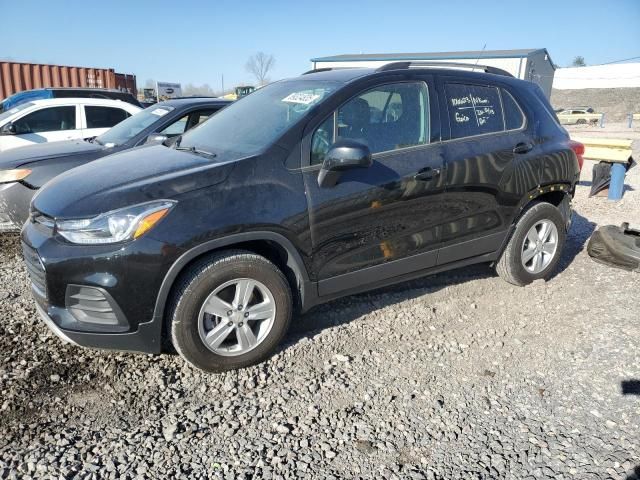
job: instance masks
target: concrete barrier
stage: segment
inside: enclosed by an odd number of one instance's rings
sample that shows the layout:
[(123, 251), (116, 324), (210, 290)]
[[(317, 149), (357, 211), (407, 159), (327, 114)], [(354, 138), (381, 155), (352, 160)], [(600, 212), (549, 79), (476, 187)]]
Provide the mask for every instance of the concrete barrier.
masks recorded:
[(571, 136), (572, 139), (581, 143), (585, 146), (585, 151), (583, 158), (590, 160), (601, 161), (605, 161), (613, 163), (626, 163), (633, 153), (631, 147), (633, 140), (628, 139), (606, 138)]
[(608, 196), (608, 200), (621, 200), (624, 189), (624, 179), (627, 168), (625, 164), (628, 163), (632, 155), (632, 151), (631, 147), (633, 140), (627, 139), (599, 138), (574, 136), (572, 139), (581, 143), (585, 146), (585, 151), (583, 158), (587, 160), (602, 161), (611, 163), (611, 179), (609, 187)]

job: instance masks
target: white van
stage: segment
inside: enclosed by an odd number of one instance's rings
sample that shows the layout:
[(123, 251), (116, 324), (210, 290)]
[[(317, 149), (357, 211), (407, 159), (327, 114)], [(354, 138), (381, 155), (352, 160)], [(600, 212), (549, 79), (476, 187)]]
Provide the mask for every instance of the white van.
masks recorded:
[(142, 109), (126, 102), (118, 100), (83, 98), (58, 98), (54, 99), (35, 100), (21, 104), (4, 112), (0, 113), (0, 152), (14, 148), (31, 144), (94, 137), (98, 135)]

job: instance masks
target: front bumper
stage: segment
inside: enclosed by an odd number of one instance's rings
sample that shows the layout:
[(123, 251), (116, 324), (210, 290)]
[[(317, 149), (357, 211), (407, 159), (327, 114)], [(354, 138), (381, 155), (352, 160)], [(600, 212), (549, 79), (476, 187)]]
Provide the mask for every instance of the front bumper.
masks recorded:
[(0, 232), (5, 231), (19, 231), (28, 218), (30, 203), (37, 190), (31, 189), (19, 182), (0, 184)]
[(23, 250), (26, 267), (32, 282), (32, 293), (37, 305), (38, 312), (52, 331), (64, 340), (84, 347), (155, 353), (161, 353), (162, 319), (154, 315), (156, 301), (162, 280), (178, 252), (166, 245), (146, 237), (124, 245), (85, 246), (73, 245), (60, 241), (49, 228), (28, 221), (22, 231)]
[(63, 313), (58, 308), (47, 305), (34, 289), (31, 290), (36, 301), (36, 309), (40, 317), (51, 331), (64, 342), (83, 347), (92, 348), (114, 350), (131, 351), (145, 353), (161, 353), (161, 347), (160, 326), (151, 322), (139, 325), (136, 331), (127, 333), (83, 332), (66, 329), (59, 326), (56, 320), (62, 314), (70, 315), (65, 308)]

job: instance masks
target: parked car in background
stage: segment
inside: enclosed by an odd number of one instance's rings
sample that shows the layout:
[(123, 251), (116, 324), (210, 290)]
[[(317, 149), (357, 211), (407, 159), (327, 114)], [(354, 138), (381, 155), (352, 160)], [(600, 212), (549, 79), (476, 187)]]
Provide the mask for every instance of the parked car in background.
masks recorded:
[(122, 152), (72, 170), (53, 179), (34, 197), (29, 219), (22, 231), (24, 254), (38, 311), (49, 327), (61, 337), (78, 345), (157, 353), (169, 342), (191, 365), (214, 372), (247, 366), (269, 357), (287, 331), (293, 313), (336, 298), (436, 272), (484, 262), (492, 264), (506, 281), (519, 286), (551, 276), (561, 256), (571, 218), (571, 200), (580, 174), (582, 145), (571, 141), (539, 87), (494, 68), (475, 65), (450, 68), (400, 62), (374, 69), (346, 69), (316, 72), (268, 85), (246, 96), (176, 140), (173, 148), (151, 146)]
[(42, 143), (94, 137), (103, 133), (113, 126), (141, 110), (140, 107), (118, 100), (79, 98), (36, 100), (21, 104), (0, 114), (0, 152), (19, 147)]
[(562, 125), (583, 124), (591, 123), (596, 125), (602, 117), (603, 113), (595, 113), (594, 109), (590, 107), (577, 107), (579, 108), (562, 109), (556, 114)]
[(231, 102), (214, 98), (195, 98), (179, 99), (162, 102), (148, 109), (139, 112), (98, 136), (87, 141), (79, 139), (69, 141), (48, 143), (29, 146), (0, 153), (0, 231), (12, 231), (20, 228), (27, 218), (31, 199), (40, 187), (55, 176), (75, 167), (108, 155), (148, 143), (159, 143), (176, 136), (197, 125)]
[(57, 98), (94, 98), (120, 100), (129, 103), (138, 107), (142, 107), (139, 101), (131, 93), (114, 89), (86, 88), (71, 88), (51, 87), (22, 91), (9, 96), (0, 103), (0, 113), (15, 107), (23, 103), (35, 100), (41, 100)]

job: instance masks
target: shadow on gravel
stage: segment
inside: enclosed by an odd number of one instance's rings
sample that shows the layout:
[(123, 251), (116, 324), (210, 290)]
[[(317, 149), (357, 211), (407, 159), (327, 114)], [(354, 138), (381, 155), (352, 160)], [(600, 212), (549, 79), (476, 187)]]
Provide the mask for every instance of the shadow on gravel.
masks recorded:
[(566, 242), (562, 256), (554, 273), (551, 278), (553, 278), (565, 270), (573, 261), (580, 252), (584, 249), (587, 242), (596, 228), (596, 224), (574, 211), (572, 219), (572, 224)]
[[(474, 280), (493, 277), (497, 275), (494, 270), (486, 264), (478, 264), (432, 275), (364, 293), (354, 295), (333, 301), (314, 308), (292, 323), (286, 343), (295, 343), (311, 331), (317, 331), (334, 326), (348, 323), (361, 316), (384, 307), (435, 292), (450, 285), (463, 283)], [(552, 278), (564, 271), (584, 248), (586, 243), (595, 229), (596, 224), (574, 211), (572, 224), (562, 256)], [(286, 344), (281, 347), (286, 349)]]
[(633, 470), (626, 478), (625, 480), (640, 480), (640, 465), (637, 465)]
[(632, 379), (634, 380), (625, 380), (621, 382), (621, 391), (623, 395), (640, 395), (640, 380)]
[(345, 297), (316, 307), (300, 317), (297, 321), (292, 323), (287, 339), (287, 343), (295, 343), (306, 336), (308, 332), (322, 330), (329, 327), (348, 323), (361, 316), (384, 307), (420, 297), (427, 294), (436, 292), (450, 285), (463, 283), (474, 280), (495, 277), (495, 271), (486, 264), (479, 264), (431, 275), (418, 279), (406, 281), (396, 285), (381, 288), (368, 292)]

